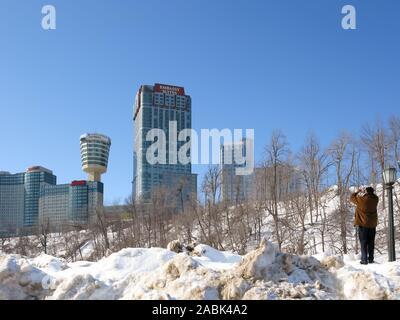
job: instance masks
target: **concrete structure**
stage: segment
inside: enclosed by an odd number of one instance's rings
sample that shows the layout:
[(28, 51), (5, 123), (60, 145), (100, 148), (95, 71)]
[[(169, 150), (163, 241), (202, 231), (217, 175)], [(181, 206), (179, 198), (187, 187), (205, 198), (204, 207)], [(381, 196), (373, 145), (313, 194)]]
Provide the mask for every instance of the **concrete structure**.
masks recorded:
[(109, 154), (111, 144), (111, 140), (107, 136), (100, 134), (83, 134), (80, 138), (80, 147), (82, 166), (82, 170), (88, 173), (88, 181), (101, 181), (101, 174), (105, 173), (107, 170)]
[[(184, 129), (190, 129), (192, 125), (191, 112), (191, 97), (185, 94), (185, 88), (170, 85), (156, 84), (154, 86), (150, 85), (142, 85), (136, 95), (134, 111), (134, 162), (133, 195), (136, 200), (141, 200), (146, 201), (150, 198), (152, 193), (158, 188), (167, 188), (171, 196), (177, 198), (173, 201), (181, 201), (182, 197), (186, 201), (196, 196), (197, 192), (197, 175), (191, 173), (191, 163), (185, 164), (177, 163), (173, 163), (168, 147), (170, 143), (170, 121), (176, 121), (177, 129), (177, 134)], [(156, 128), (164, 131), (166, 136), (166, 164), (150, 164), (146, 158), (146, 154), (147, 150), (152, 143), (151, 141), (146, 141), (146, 135), (150, 130)], [(177, 150), (185, 143), (177, 141)]]

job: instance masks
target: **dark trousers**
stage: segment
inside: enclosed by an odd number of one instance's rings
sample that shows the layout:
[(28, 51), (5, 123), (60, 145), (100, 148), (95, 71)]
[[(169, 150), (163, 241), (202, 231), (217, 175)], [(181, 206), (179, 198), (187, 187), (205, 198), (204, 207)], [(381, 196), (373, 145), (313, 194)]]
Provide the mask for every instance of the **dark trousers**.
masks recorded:
[(376, 230), (376, 228), (367, 228), (359, 226), (359, 237), (361, 249), (361, 261), (365, 262), (369, 261), (370, 262), (374, 260), (374, 245)]

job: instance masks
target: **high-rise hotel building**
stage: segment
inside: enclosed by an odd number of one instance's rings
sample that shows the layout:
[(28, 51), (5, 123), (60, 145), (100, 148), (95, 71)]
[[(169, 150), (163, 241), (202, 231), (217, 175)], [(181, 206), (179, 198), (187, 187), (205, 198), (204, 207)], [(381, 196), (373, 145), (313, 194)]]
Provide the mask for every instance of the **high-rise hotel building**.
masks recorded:
[[(149, 199), (153, 191), (160, 187), (167, 188), (171, 196), (176, 196), (185, 200), (196, 197), (197, 189), (197, 174), (192, 174), (191, 163), (186, 164), (182, 164), (178, 161), (174, 165), (170, 159), (169, 147), (170, 141), (170, 121), (176, 121), (178, 135), (181, 130), (192, 128), (191, 109), (191, 97), (185, 94), (185, 88), (176, 86), (160, 84), (156, 83), (155, 85), (142, 85), (136, 94), (134, 110), (134, 166), (133, 189), (134, 196), (136, 200), (140, 199), (145, 201)], [(147, 161), (146, 156), (147, 149), (151, 146), (154, 141), (146, 141), (146, 136), (149, 131), (155, 127), (164, 131), (166, 139), (166, 163), (151, 164)], [(177, 151), (185, 143), (177, 141)]]
[(56, 185), (56, 176), (49, 170), (40, 166), (34, 166), (27, 169), (26, 172), (14, 174), (7, 172), (0, 172), (0, 234), (14, 234), (23, 229), (27, 229), (36, 226), (39, 220), (39, 201), (41, 188), (47, 186), (52, 186)]

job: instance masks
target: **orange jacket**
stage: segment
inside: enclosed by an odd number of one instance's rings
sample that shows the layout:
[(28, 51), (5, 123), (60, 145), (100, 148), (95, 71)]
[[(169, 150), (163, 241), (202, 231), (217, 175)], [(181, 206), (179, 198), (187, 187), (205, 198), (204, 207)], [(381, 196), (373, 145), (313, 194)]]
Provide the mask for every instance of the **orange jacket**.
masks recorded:
[(363, 196), (358, 196), (358, 193), (353, 193), (350, 198), (350, 201), (356, 205), (355, 214), (354, 225), (369, 228), (374, 228), (378, 225), (377, 210), (379, 199), (375, 194), (368, 194), (368, 193)]

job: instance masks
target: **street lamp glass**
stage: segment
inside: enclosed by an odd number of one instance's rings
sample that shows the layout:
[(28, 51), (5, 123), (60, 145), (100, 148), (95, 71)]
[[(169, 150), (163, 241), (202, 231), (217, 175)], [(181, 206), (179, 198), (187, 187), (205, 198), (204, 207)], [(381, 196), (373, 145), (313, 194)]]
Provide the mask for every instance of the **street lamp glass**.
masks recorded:
[(391, 168), (386, 168), (383, 173), (383, 175), (384, 183), (388, 185), (393, 184), (396, 182), (396, 168), (390, 167)]

